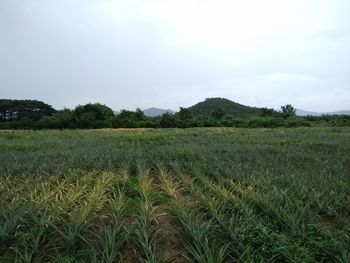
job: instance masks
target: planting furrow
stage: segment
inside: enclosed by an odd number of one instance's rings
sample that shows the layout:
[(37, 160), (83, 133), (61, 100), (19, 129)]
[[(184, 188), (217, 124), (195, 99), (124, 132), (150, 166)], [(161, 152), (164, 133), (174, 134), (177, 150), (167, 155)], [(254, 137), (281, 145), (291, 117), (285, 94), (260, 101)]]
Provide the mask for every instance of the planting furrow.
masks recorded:
[(227, 254), (227, 249), (228, 245), (221, 242), (217, 239), (216, 232), (217, 230), (211, 219), (208, 219), (207, 215), (199, 209), (197, 201), (193, 197), (195, 196), (186, 196), (185, 193), (189, 191), (192, 186), (188, 178), (172, 176), (168, 173), (161, 172), (160, 175), (161, 187), (171, 200), (169, 207), (170, 212), (174, 219), (178, 239), (182, 243), (181, 248), (186, 252), (182, 254), (183, 258), (190, 262), (204, 263), (205, 262), (229, 262), (231, 261)]

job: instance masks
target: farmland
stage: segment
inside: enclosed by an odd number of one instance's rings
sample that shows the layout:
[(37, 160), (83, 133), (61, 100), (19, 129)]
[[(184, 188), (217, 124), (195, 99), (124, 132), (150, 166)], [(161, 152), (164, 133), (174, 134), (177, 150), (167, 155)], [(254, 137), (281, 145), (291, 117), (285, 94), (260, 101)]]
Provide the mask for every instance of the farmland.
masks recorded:
[(350, 262), (350, 128), (243, 129), (233, 128), (192, 128), (188, 129), (128, 129), (25, 131), (0, 131), (0, 262), (280, 262)]

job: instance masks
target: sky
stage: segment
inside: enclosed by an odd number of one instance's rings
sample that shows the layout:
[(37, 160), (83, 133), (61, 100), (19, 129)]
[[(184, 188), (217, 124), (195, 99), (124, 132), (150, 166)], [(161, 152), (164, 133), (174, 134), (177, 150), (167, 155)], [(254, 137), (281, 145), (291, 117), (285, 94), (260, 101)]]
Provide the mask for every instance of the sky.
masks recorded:
[(180, 106), (188, 107), (208, 97), (224, 97), (245, 105), (279, 109), (281, 105), (290, 104), (299, 109), (323, 112), (350, 109), (350, 0), (120, 0), (0, 0), (0, 98), (19, 99), (36, 99), (44, 101), (58, 109), (73, 108), (79, 104), (99, 102), (108, 105), (114, 110), (156, 107), (178, 110)]

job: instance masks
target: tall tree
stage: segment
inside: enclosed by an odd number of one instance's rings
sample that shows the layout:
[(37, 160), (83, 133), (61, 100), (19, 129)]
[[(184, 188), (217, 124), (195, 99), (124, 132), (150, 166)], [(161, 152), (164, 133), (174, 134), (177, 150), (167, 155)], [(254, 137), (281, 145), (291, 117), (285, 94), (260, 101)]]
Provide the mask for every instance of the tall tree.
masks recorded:
[(19, 120), (25, 118), (29, 119), (33, 121), (36, 121), (40, 119), (45, 116), (51, 116), (55, 111), (52, 106), (40, 101), (34, 100), (18, 100), (0, 99), (0, 122), (13, 121)]
[(76, 117), (76, 122), (78, 127), (83, 128), (92, 128), (111, 127), (112, 125), (112, 119), (114, 115), (113, 111), (108, 107), (102, 104), (96, 103), (92, 104), (91, 103), (84, 105), (80, 105), (75, 108), (74, 113)]
[(193, 117), (191, 111), (187, 108), (180, 107), (180, 111), (178, 112), (179, 122), (179, 127), (181, 127), (183, 128), (192, 126), (192, 121)]
[(163, 128), (171, 128), (176, 127), (176, 120), (174, 116), (172, 114), (168, 113), (164, 113), (161, 117), (160, 122), (160, 126)]
[(297, 115), (296, 114), (296, 109), (290, 104), (288, 104), (284, 106), (281, 106), (282, 114), (283, 117), (286, 118), (293, 116)]
[(188, 108), (180, 107), (180, 110), (178, 114), (180, 119), (180, 120), (185, 121), (191, 120), (192, 118), (192, 114), (190, 110)]

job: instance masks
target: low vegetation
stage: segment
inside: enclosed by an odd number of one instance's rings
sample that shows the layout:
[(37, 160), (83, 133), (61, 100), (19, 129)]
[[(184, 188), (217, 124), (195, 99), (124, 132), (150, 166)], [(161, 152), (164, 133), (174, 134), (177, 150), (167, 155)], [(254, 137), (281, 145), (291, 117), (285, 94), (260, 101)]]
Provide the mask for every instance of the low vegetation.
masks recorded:
[(350, 128), (325, 128), (260, 129), (212, 128), (168, 129), (130, 129), (18, 131), (0, 131), (0, 262), (281, 262), (350, 262)]

